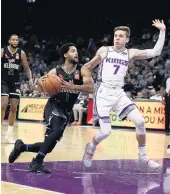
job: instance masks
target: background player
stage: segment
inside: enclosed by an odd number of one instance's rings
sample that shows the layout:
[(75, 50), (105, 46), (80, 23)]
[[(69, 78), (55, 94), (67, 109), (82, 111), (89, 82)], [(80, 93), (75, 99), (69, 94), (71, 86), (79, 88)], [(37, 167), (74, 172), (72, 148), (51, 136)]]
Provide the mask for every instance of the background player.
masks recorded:
[(116, 27), (114, 30), (114, 45), (109, 47), (101, 47), (97, 52), (96, 56), (89, 62), (86, 65), (90, 70), (100, 63), (99, 67), (98, 78), (98, 85), (95, 97), (96, 109), (98, 113), (100, 126), (100, 130), (94, 136), (93, 141), (87, 144), (85, 153), (83, 159), (85, 167), (90, 167), (92, 163), (92, 158), (95, 151), (97, 145), (111, 134), (111, 126), (109, 114), (112, 109), (122, 120), (126, 118), (130, 119), (136, 126), (137, 139), (139, 148), (139, 161), (142, 166), (156, 168), (160, 167), (160, 165), (153, 161), (148, 159), (145, 146), (146, 140), (146, 136), (145, 121), (138, 110), (135, 105), (126, 95), (122, 88), (124, 84), (124, 79), (126, 75), (128, 69), (128, 65), (132, 60), (137, 59), (148, 59), (160, 55), (164, 44), (165, 38), (165, 33), (166, 27), (163, 21), (155, 20), (152, 25), (159, 29), (160, 31), (159, 37), (157, 42), (153, 49), (140, 50), (136, 49), (129, 49), (129, 50), (125, 48), (126, 43), (129, 42), (130, 32), (129, 27), (123, 26)]
[[(74, 103), (75, 103), (80, 92), (93, 93), (93, 82), (90, 71), (86, 67), (82, 67), (78, 65), (78, 54), (75, 45), (71, 43), (66, 43), (68, 44), (63, 45), (60, 50), (60, 54), (63, 60), (63, 64), (60, 66), (51, 70), (48, 74), (57, 75), (61, 78), (62, 84), (63, 86), (61, 92), (55, 95), (51, 96), (46, 105), (45, 110), (45, 120), (47, 124), (44, 142), (27, 145), (22, 142), (22, 140), (17, 140), (15, 144), (14, 149), (11, 153), (9, 157), (9, 163), (13, 163), (18, 156), (19, 156), (21, 152), (34, 152), (38, 153), (36, 157), (30, 164), (29, 169), (34, 172), (41, 172), (50, 173), (50, 170), (46, 169), (42, 164), (46, 154), (51, 152), (57, 143), (61, 138), (67, 124), (68, 117), (68, 113), (72, 110)], [(40, 88), (42, 88), (41, 81), (40, 82)]]
[(19, 75), (20, 65), (22, 62), (24, 69), (24, 70), (27, 74), (29, 81), (30, 88), (32, 89), (33, 87), (32, 75), (30, 70), (29, 67), (24, 51), (19, 48), (18, 47), (19, 42), (19, 38), (16, 34), (12, 34), (9, 39), (9, 46), (2, 48), (1, 53), (1, 125), (3, 121), (4, 120), (6, 108), (10, 97), (10, 110), (8, 122), (8, 129), (5, 137), (10, 143), (14, 143), (14, 141), (12, 137), (12, 132), (16, 118), (16, 113), (20, 95), (20, 84)]

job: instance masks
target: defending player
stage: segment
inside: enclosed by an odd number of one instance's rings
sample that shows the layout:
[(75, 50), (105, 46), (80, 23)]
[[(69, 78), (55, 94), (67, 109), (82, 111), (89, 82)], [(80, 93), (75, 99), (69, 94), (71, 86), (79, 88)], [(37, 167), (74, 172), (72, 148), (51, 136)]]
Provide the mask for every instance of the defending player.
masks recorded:
[(149, 160), (146, 154), (146, 136), (145, 121), (144, 119), (135, 105), (126, 95), (122, 88), (124, 84), (124, 79), (126, 75), (130, 61), (136, 59), (140, 59), (140, 60), (152, 58), (160, 55), (164, 44), (165, 38), (165, 33), (166, 27), (163, 21), (154, 20), (152, 26), (154, 26), (160, 30), (159, 37), (157, 42), (153, 49), (140, 50), (136, 49), (129, 49), (129, 50), (125, 48), (127, 42), (129, 42), (130, 32), (129, 27), (123, 26), (116, 27), (114, 30), (114, 45), (106, 47), (101, 47), (97, 52), (96, 56), (89, 62), (86, 65), (90, 70), (99, 64), (97, 88), (95, 95), (95, 102), (97, 114), (98, 118), (99, 116), (100, 129), (94, 136), (92, 142), (87, 144), (83, 160), (85, 166), (89, 168), (92, 164), (92, 159), (97, 145), (111, 134), (111, 126), (109, 114), (112, 109), (123, 121), (126, 117), (134, 123), (136, 127), (136, 137), (138, 142), (139, 154), (139, 161), (141, 166), (149, 167), (154, 168), (158, 168), (161, 166), (159, 164), (151, 160)]

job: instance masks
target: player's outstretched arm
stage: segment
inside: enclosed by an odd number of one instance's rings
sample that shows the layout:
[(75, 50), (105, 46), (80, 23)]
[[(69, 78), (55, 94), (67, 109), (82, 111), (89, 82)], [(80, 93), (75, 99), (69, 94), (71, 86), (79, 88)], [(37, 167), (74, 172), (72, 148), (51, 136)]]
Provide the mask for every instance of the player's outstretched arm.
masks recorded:
[(24, 69), (24, 70), (27, 74), (29, 80), (29, 84), (31, 91), (33, 88), (33, 83), (31, 69), (30, 71), (29, 65), (27, 60), (26, 55), (24, 51), (22, 51), (21, 54), (21, 58)]
[(94, 88), (94, 82), (92, 78), (90, 70), (85, 66), (84, 65), (81, 69), (81, 74), (83, 78), (83, 85), (78, 85), (72, 84), (67, 82), (62, 79), (61, 78), (62, 84), (63, 84), (65, 88), (73, 90), (80, 92), (87, 93), (91, 93), (92, 95)]
[(139, 49), (130, 49), (130, 59), (147, 59), (155, 57), (160, 55), (162, 51), (164, 45), (165, 39), (165, 35), (166, 27), (163, 21), (162, 19), (162, 21), (156, 20), (154, 20), (152, 26), (154, 26), (160, 30), (159, 37), (156, 44), (155, 45), (153, 49), (137, 50)]
[(90, 61), (83, 65), (86, 66), (90, 71), (95, 67), (105, 58), (106, 54), (106, 47), (102, 46), (103, 47), (100, 47), (96, 53), (96, 54)]

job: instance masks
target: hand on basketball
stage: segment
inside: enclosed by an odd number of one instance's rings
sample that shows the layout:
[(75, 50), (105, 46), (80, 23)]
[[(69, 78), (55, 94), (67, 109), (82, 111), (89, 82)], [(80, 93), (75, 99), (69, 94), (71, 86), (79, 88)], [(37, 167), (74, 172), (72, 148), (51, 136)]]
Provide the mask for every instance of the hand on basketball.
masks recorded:
[(33, 81), (31, 78), (29, 81), (29, 86), (32, 91), (34, 87)]
[(62, 85), (62, 87), (63, 85), (65, 89), (69, 89), (74, 90), (74, 88), (75, 88), (73, 83), (70, 83), (66, 81), (61, 78), (60, 78)]
[(152, 26), (154, 26), (160, 30), (163, 31), (167, 30), (166, 29), (166, 27), (163, 20), (159, 21), (161, 20), (156, 20), (156, 19), (151, 22), (153, 22)]

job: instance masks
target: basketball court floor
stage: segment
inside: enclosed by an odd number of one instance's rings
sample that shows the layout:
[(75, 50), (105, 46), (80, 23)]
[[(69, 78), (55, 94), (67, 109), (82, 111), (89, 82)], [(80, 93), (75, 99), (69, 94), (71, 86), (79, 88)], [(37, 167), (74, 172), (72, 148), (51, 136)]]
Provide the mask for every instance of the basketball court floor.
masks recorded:
[[(13, 148), (13, 144), (8, 144), (4, 138), (7, 127), (7, 125), (3, 125), (1, 135), (1, 158), (2, 162), (1, 167), (2, 189), (1, 194), (48, 194), (52, 193), (79, 194), (163, 194), (161, 193), (170, 194), (170, 172), (166, 169), (170, 168), (170, 155), (167, 155), (166, 150), (167, 146), (170, 141), (170, 136), (165, 136), (163, 132), (148, 131), (147, 138), (147, 152), (149, 157), (157, 161), (163, 165), (163, 168), (159, 171), (152, 172), (150, 171), (139, 171), (138, 164), (138, 154), (137, 143), (135, 137), (135, 133), (133, 130), (125, 129), (123, 130), (113, 129), (112, 133), (109, 138), (99, 145), (95, 154), (93, 163), (90, 169), (83, 168), (82, 158), (87, 142), (91, 141), (94, 132), (98, 129), (90, 126), (86, 127), (76, 126), (68, 126), (65, 132), (63, 139), (58, 143), (53, 152), (48, 155), (45, 160), (45, 165), (52, 170), (52, 174), (38, 174), (30, 173), (27, 169), (29, 163), (35, 155), (34, 153), (23, 153), (14, 164), (8, 164), (8, 156)], [(15, 127), (14, 136), (15, 139), (21, 138), (27, 144), (42, 141), (44, 137), (43, 135), (45, 130), (44, 126), (40, 123), (26, 122), (18, 122)]]

